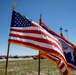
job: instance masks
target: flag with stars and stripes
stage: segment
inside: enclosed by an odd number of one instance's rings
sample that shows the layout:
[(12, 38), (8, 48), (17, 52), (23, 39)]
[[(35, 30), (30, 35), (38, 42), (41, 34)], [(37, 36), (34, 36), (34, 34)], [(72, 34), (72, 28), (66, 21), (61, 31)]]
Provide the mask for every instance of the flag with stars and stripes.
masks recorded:
[(29, 47), (35, 49), (39, 50), (45, 53), (48, 53), (49, 55), (49, 53), (53, 55), (58, 57), (58, 58), (62, 60), (62, 63), (63, 61), (66, 66), (67, 66), (64, 54), (60, 43), (59, 40), (52, 35), (50, 34), (43, 28), (38, 24), (35, 22), (24, 16), (18, 12), (14, 10), (13, 11), (12, 16), (12, 20), (10, 30), (9, 38), (8, 42), (11, 43), (20, 45)]

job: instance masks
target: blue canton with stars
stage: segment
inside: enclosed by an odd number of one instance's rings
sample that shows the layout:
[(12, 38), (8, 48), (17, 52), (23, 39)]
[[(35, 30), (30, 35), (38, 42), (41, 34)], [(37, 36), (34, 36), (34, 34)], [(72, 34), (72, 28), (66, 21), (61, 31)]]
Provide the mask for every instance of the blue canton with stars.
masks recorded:
[(12, 18), (11, 27), (26, 27), (31, 26), (31, 20), (22, 15), (14, 10), (13, 11)]

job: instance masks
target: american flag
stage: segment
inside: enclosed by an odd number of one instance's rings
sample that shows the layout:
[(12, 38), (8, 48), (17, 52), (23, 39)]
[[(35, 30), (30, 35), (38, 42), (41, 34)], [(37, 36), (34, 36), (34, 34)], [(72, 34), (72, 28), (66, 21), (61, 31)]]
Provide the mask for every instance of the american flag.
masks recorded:
[(65, 63), (65, 58), (61, 47), (60, 44), (61, 43), (57, 40), (59, 39), (57, 39), (53, 36), (48, 33), (45, 29), (40, 26), (35, 22), (26, 17), (22, 15), (18, 12), (14, 10), (13, 9), (12, 19), (10, 31), (9, 38), (9, 43), (19, 44), (20, 45), (27, 46), (32, 48), (37, 49), (43, 52), (52, 54), (58, 57), (63, 60), (64, 60)]
[(59, 41), (54, 37), (48, 33), (45, 29), (43, 29), (40, 25), (26, 17), (17, 12), (18, 11), (13, 10), (12, 21), (10, 31), (9, 43), (13, 43), (25, 46), (31, 47), (39, 50), (45, 52), (54, 54), (61, 57), (64, 61), (65, 59), (65, 57), (64, 57), (62, 49), (61, 49)]
[(61, 44), (60, 44), (59, 40), (52, 35), (50, 34), (43, 28), (38, 24), (35, 22), (24, 16), (18, 12), (14, 10), (13, 9), (12, 20), (10, 30), (9, 39), (9, 43), (12, 43), (24, 46), (31, 47), (31, 48), (39, 50), (46, 53), (49, 53), (56, 56), (64, 62), (65, 62), (66, 65), (66, 62), (63, 51), (62, 50)]

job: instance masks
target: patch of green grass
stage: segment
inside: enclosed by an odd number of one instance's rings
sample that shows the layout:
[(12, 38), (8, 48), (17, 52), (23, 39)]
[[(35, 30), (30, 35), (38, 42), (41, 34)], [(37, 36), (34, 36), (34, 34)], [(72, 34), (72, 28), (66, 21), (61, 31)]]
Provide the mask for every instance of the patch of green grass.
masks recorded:
[[(8, 74), (7, 75), (38, 75), (38, 60), (18, 60), (18, 61), (10, 61), (8, 62), (8, 71), (7, 72)], [(41, 59), (41, 62), (40, 62), (40, 75), (60, 75), (60, 73), (57, 67), (55, 64), (45, 59)], [(5, 61), (0, 62), (0, 75), (5, 75), (5, 64), (6, 62)], [(74, 71), (71, 72), (71, 75), (75, 75), (76, 74), (76, 72)], [(73, 72), (73, 73), (72, 72)]]

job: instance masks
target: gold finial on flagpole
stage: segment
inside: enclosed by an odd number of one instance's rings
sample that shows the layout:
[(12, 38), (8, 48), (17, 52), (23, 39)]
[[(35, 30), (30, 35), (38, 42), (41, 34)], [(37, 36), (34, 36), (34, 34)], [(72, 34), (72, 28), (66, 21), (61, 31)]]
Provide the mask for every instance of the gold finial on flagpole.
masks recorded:
[(17, 3), (16, 2), (12, 2), (11, 5), (13, 6), (13, 10), (16, 5), (17, 7)]
[[(9, 53), (10, 43), (8, 43), (7, 55), (6, 63), (5, 68), (5, 75), (7, 75), (7, 73), (8, 61)], [(11, 4), (13, 7), (14, 10), (14, 7), (18, 4), (14, 2), (11, 3)]]

